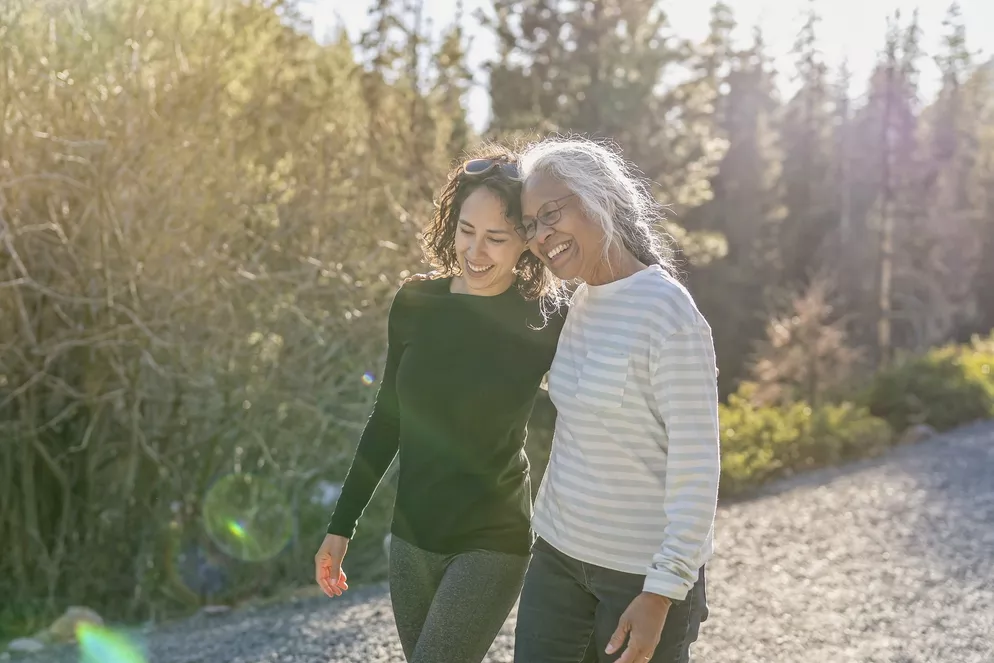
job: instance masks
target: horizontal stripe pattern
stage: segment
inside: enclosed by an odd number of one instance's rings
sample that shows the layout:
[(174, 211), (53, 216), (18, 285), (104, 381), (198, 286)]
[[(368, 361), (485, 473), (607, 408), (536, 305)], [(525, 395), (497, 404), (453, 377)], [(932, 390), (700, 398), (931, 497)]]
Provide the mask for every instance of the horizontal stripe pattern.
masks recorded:
[(698, 569), (711, 557), (719, 473), (717, 376), (711, 330), (688, 291), (656, 265), (627, 278), (600, 286), (581, 285), (574, 296), (549, 377), (549, 392), (558, 412), (551, 457), (536, 500), (533, 523), (536, 533), (566, 554), (587, 563), (646, 576), (645, 589), (680, 601), (698, 578)]

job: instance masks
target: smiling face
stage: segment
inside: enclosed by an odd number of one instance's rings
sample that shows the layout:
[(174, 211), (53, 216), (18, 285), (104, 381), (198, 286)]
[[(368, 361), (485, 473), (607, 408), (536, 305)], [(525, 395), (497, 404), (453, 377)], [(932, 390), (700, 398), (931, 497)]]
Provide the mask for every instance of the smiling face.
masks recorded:
[(579, 278), (589, 282), (593, 279), (603, 258), (603, 233), (599, 225), (585, 215), (577, 197), (561, 181), (543, 174), (534, 174), (525, 181), (522, 193), (523, 225), (529, 237), (528, 247), (558, 278), (567, 281)]
[(511, 222), (505, 215), (505, 207), (500, 197), (484, 187), (479, 187), (467, 196), (460, 209), (455, 239), (455, 251), (462, 273), (460, 277), (466, 293), (486, 296), (500, 294), (509, 288), (515, 281), (514, 269), (525, 249), (525, 244), (515, 231)]

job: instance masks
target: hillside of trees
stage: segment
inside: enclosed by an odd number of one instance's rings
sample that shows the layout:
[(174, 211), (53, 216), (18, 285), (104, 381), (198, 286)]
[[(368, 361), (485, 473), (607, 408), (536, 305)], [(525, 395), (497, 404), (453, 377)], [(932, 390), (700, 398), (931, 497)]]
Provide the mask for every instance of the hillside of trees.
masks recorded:
[[(386, 307), (401, 280), (424, 269), (416, 240), (448, 168), (479, 139), (515, 141), (568, 131), (616, 142), (652, 182), (671, 213), (665, 228), (678, 243), (685, 280), (714, 329), (723, 398), (748, 383), (755, 406), (819, 402), (904, 356), (992, 331), (994, 313), (994, 66), (967, 48), (967, 29), (954, 3), (943, 25), (920, 25), (916, 15), (895, 16), (879, 39), (879, 60), (868, 82), (825, 66), (815, 12), (797, 26), (795, 93), (784, 99), (760, 31), (744, 46), (730, 39), (736, 20), (727, 3), (714, 4), (709, 37), (699, 44), (680, 38), (655, 0), (589, 2), (493, 0), (489, 17), (477, 17), (500, 45), (488, 67), (493, 122), (478, 136), (467, 120), (467, 37), (457, 20), (433, 39), (420, 2), (376, 1), (369, 31), (352, 40), (343, 32), (322, 43), (288, 0), (113, 0), (71, 3), (13, 0), (0, 7), (0, 541), (0, 634), (27, 632), (68, 605), (87, 603), (119, 619), (151, 619), (210, 601), (231, 600), (311, 581), (313, 556), (329, 511), (312, 497), (320, 482), (342, 480), (370, 406), (384, 353)], [(215, 562), (224, 577), (212, 589), (189, 560), (218, 558), (201, 524), (204, 495), (219, 475), (258, 472), (284, 493), (295, 519), (288, 547), (266, 563)], [(385, 485), (349, 555), (358, 580), (382, 573), (381, 529), (392, 499)], [(939, 64), (943, 82), (934, 98), (919, 93), (919, 70), (929, 57)], [(551, 414), (542, 403), (531, 436), (547, 443)], [(925, 32), (944, 35), (940, 53), (922, 52)]]

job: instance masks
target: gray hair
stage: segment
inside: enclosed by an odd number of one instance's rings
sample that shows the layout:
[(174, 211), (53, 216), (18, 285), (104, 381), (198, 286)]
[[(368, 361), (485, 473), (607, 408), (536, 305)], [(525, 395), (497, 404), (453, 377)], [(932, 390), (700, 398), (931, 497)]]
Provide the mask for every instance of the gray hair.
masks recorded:
[(577, 197), (587, 217), (600, 225), (604, 234), (603, 250), (606, 259), (612, 246), (621, 244), (644, 264), (659, 264), (669, 275), (676, 276), (673, 252), (658, 226), (664, 219), (663, 208), (653, 196), (649, 184), (619, 152), (598, 142), (578, 137), (551, 137), (527, 146), (519, 161), (522, 176), (526, 178), (534, 174), (544, 174), (558, 179)]

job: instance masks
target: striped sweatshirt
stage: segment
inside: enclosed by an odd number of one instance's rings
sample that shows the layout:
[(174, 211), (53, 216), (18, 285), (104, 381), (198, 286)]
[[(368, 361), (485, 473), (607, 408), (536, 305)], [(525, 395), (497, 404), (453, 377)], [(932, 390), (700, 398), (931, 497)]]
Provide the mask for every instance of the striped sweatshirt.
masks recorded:
[(710, 327), (687, 290), (655, 264), (629, 277), (600, 286), (581, 285), (575, 292), (549, 375), (549, 394), (558, 412), (550, 461), (535, 502), (534, 533), (571, 558), (602, 567), (645, 576), (644, 590), (678, 600), (684, 599), (713, 550), (713, 533), (719, 476), (718, 401), (716, 366)]

